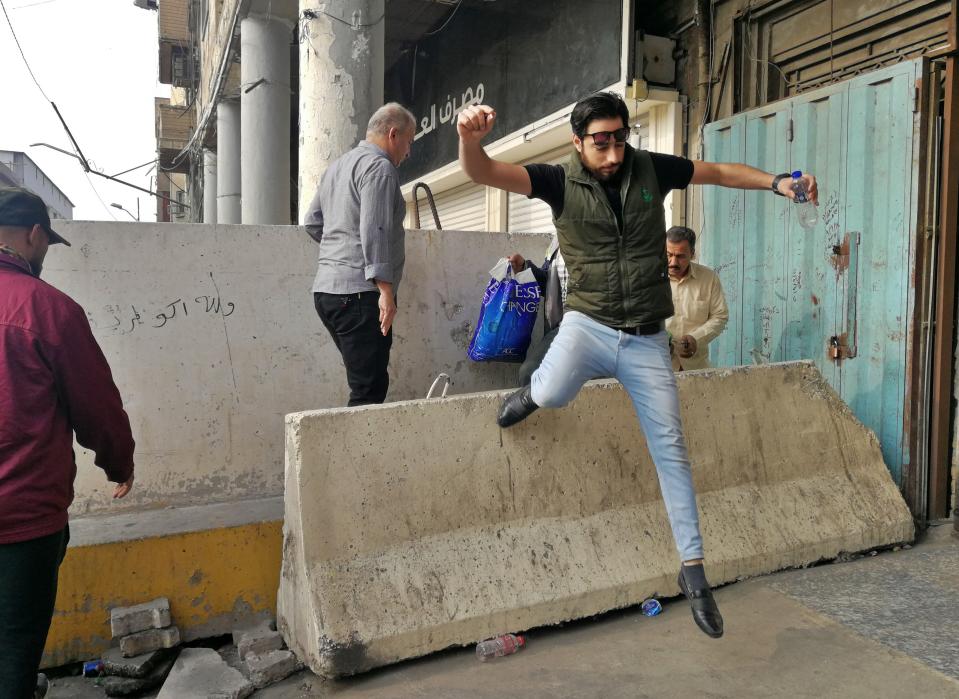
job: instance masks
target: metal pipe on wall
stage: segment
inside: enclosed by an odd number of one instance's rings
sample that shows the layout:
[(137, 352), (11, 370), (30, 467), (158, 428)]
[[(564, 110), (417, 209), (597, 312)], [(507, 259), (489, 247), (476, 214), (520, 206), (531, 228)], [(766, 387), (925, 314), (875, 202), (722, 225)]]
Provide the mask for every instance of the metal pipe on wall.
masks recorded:
[[(940, 223), (944, 241), (948, 234), (952, 253), (952, 265), (950, 279), (953, 292), (949, 301), (950, 323), (955, 316), (955, 309), (952, 304), (955, 298), (955, 264), (957, 229), (959, 225), (959, 199), (956, 195), (959, 188), (959, 116), (957, 112), (959, 108), (959, 79), (956, 53), (959, 49), (959, 31), (956, 26), (959, 21), (959, 0), (952, 0), (949, 24), (949, 41), (951, 50), (946, 62), (944, 126), (945, 135), (943, 156), (942, 217)], [(959, 537), (959, 477), (953, 484), (953, 500), (954, 506), (953, 517), (955, 532)], [(950, 473), (946, 463), (946, 479)], [(954, 337), (955, 327), (949, 337)], [(944, 503), (948, 512), (948, 502)], [(945, 429), (948, 435), (948, 423)]]
[(933, 519), (945, 518), (949, 512), (949, 444), (955, 338), (954, 318), (955, 314), (956, 283), (957, 225), (959, 218), (959, 133), (957, 129), (959, 102), (959, 79), (954, 51), (959, 47), (957, 40), (956, 16), (959, 0), (953, 0), (949, 24), (950, 44), (952, 51), (946, 59), (943, 145), (940, 196), (939, 251), (936, 277), (938, 281), (936, 293), (932, 404), (933, 409), (930, 440), (928, 518)]

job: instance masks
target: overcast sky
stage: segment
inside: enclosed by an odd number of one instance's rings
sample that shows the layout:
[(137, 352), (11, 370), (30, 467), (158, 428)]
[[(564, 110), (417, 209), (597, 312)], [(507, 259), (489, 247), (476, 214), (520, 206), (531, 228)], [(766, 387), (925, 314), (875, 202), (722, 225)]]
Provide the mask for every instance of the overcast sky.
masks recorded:
[[(44, 92), (58, 107), (86, 157), (96, 169), (113, 174), (156, 158), (153, 96), (169, 96), (169, 87), (158, 83), (157, 12), (134, 7), (133, 0), (2, 0), (27, 60)], [(52, 108), (28, 74), (5, 19), (0, 12), (0, 149), (25, 151), (73, 202), (75, 220), (131, 220), (123, 211), (108, 206), (115, 201), (136, 214), (138, 197), (142, 221), (155, 221), (155, 203), (151, 196), (93, 175), (86, 176), (77, 160), (44, 147), (30, 147), (31, 143), (44, 142), (72, 152), (70, 141)], [(149, 166), (121, 178), (150, 189)]]

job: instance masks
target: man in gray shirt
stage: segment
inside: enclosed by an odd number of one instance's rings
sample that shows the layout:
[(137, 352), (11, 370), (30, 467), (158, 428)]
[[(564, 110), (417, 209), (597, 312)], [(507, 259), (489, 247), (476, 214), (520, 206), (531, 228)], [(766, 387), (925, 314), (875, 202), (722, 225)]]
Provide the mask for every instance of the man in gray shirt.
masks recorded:
[(318, 314), (340, 352), (345, 366), (350, 393), (348, 406), (383, 403), (389, 386), (388, 366), (392, 337), (391, 328), (396, 311), (395, 297), (402, 275), (405, 257), (403, 220), (407, 209), (401, 192), (397, 168), (409, 154), (415, 130), (415, 119), (410, 112), (397, 103), (389, 103), (378, 109), (370, 119), (365, 140), (333, 162), (323, 175), (306, 217), (305, 227), (309, 235), (319, 244), (318, 269), (313, 286), (314, 302)]

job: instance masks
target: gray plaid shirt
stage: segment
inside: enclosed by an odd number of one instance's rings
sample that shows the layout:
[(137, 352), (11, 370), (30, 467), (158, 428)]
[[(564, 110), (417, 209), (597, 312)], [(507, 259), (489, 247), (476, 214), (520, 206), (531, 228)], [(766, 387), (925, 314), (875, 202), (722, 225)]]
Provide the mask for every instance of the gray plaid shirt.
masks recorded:
[(564, 306), (567, 295), (568, 278), (569, 276), (562, 253), (558, 250), (559, 246), (558, 239), (555, 233), (554, 234), (546, 254), (547, 263), (555, 252), (555, 258), (553, 258), (551, 265), (555, 265), (556, 270), (560, 281), (561, 299)]
[(405, 231), (403, 227), (406, 205), (401, 192), (398, 172), (384, 150), (365, 140), (332, 163), (324, 173), (305, 220), (306, 232), (319, 243), (318, 268), (312, 291), (336, 294), (350, 294), (377, 289), (373, 280), (391, 282), (395, 294), (401, 281), (405, 259)]

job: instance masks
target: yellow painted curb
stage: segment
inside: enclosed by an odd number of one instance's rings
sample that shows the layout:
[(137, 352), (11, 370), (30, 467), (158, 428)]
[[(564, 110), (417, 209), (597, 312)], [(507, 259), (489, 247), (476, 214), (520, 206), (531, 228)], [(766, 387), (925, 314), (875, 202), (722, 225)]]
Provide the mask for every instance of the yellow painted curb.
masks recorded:
[(270, 521), (132, 540), (70, 547), (61, 567), (57, 601), (42, 663), (45, 668), (98, 657), (111, 645), (110, 609), (165, 597), (170, 601), (173, 623), (179, 627), (184, 640), (229, 633), (237, 623), (258, 616), (275, 615), (281, 561), (282, 521)]

